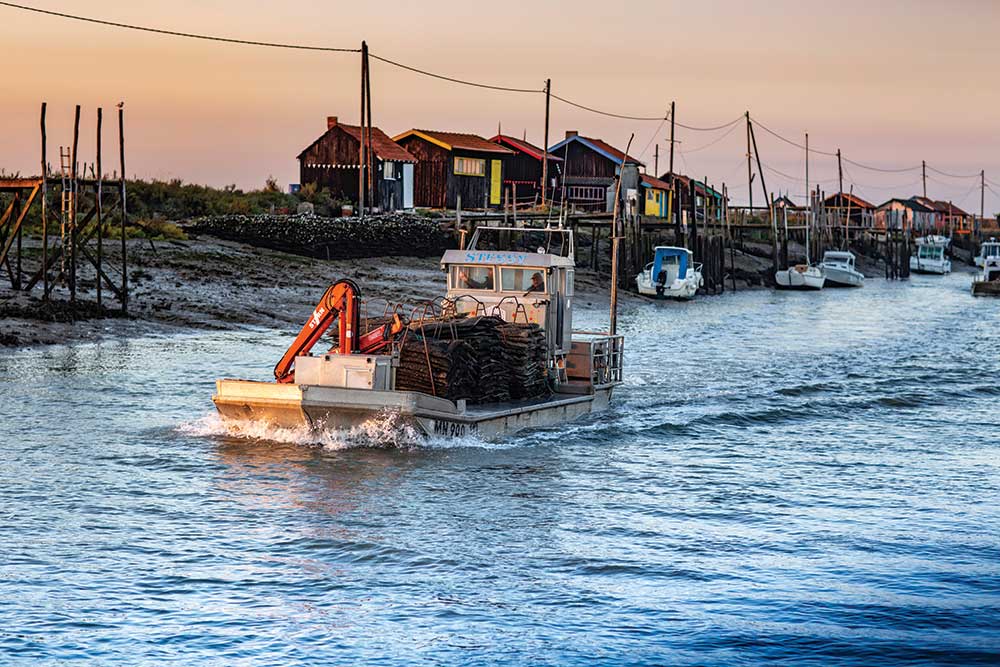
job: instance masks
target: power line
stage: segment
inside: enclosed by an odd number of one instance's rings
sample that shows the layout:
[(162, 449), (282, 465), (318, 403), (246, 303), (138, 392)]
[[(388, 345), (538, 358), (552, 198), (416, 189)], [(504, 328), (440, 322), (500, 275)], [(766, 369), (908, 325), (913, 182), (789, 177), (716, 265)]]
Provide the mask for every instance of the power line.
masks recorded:
[[(638, 156), (639, 159), (642, 159), (648, 149), (652, 144), (658, 135), (666, 121), (669, 116), (669, 112), (666, 117), (662, 120), (653, 133), (642, 151)], [(654, 176), (659, 176), (654, 174)]]
[(685, 129), (693, 131), (700, 131), (707, 132), (716, 131), (728, 128), (735, 125), (744, 119), (744, 115), (740, 115), (732, 121), (721, 125), (710, 127), (700, 127), (688, 125), (675, 121), (676, 125)]
[(508, 92), (525, 93), (545, 93), (544, 89), (531, 89), (507, 87), (473, 82), (431, 72), (400, 63), (374, 54), (369, 52), (369, 57), (387, 64), (419, 74), (459, 84), (481, 88)]
[(892, 168), (884, 168), (876, 167), (857, 162), (842, 156), (843, 161), (863, 169), (876, 172), (885, 173), (902, 173), (914, 171), (921, 169), (921, 165), (910, 167), (894, 169)]
[[(732, 123), (730, 129), (726, 132), (707, 144), (701, 146), (690, 150), (680, 150), (680, 152), (688, 154), (700, 151), (708, 148), (720, 142), (732, 133), (738, 126)], [(742, 119), (741, 117), (737, 122)]]
[(966, 175), (958, 175), (945, 172), (928, 165), (927, 168), (932, 171), (940, 175), (947, 177), (959, 179), (976, 178), (980, 178), (980, 173), (978, 172), (974, 174)]
[(665, 114), (662, 116), (652, 117), (632, 116), (608, 112), (597, 109), (580, 104), (554, 94), (550, 94), (552, 98), (560, 101), (564, 103), (584, 110), (602, 115), (626, 120), (647, 121), (661, 121), (666, 120), (669, 114)]
[(0, 2), (0, 5), (31, 12), (95, 24), (144, 32), (209, 41), (275, 48), (313, 51), (354, 53), (361, 52), (356, 48), (342, 48), (315, 46), (286, 43), (267, 42), (223, 37), (218, 36), (175, 31), (110, 21), (65, 13), (42, 9), (34, 7), (7, 2)]

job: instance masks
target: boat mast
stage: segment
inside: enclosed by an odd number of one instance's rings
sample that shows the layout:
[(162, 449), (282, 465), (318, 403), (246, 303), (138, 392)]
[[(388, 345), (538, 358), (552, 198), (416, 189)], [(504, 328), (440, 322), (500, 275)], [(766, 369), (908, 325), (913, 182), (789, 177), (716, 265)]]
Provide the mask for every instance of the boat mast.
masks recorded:
[(632, 142), (634, 138), (634, 133), (632, 133), (620, 163), (618, 179), (616, 186), (613, 212), (611, 236), (612, 243), (611, 276), (610, 335), (615, 335), (617, 327), (618, 265), (618, 257), (620, 237), (619, 230), (619, 223), (621, 184), (624, 168)]

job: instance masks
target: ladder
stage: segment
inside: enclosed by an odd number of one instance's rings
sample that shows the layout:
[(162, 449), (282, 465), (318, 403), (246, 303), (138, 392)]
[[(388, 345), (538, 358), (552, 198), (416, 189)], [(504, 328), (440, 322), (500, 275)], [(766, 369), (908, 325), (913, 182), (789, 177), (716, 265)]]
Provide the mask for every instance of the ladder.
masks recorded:
[[(72, 156), (69, 147), (60, 146), (61, 205), (60, 232), (61, 249), (66, 247), (67, 228), (71, 223), (74, 200), (74, 191), (71, 178)], [(65, 286), (67, 278), (66, 267), (66, 253), (62, 250), (60, 254), (61, 266), (60, 265), (63, 286)]]

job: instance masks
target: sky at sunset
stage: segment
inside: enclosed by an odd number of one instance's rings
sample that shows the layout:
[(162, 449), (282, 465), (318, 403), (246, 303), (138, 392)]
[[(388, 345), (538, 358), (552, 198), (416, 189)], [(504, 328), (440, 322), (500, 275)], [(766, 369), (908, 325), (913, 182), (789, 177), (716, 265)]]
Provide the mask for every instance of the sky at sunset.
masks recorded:
[[(1000, 2), (985, 0), (954, 1), (732, 2), (554, 2), (514, 0), (502, 3), (444, 1), (356, 3), (211, 0), (162, 2), (22, 0), (41, 8), (154, 27), (248, 39), (355, 48), (366, 38), (372, 53), (442, 74), (503, 86), (540, 89), (551, 76), (553, 93), (586, 105), (626, 115), (659, 116), (676, 100), (678, 121), (692, 126), (721, 126), (748, 111), (766, 126), (800, 143), (808, 130), (812, 146), (870, 166), (899, 169), (927, 163), (936, 170), (963, 176), (983, 170), (996, 185), (986, 192), (986, 215), (1000, 211)], [(25, 175), (37, 173), (39, 162), (38, 111), (42, 100), (49, 105), (49, 162), (58, 163), (58, 145), (70, 143), (73, 105), (83, 104), (81, 160), (92, 160), (96, 106), (112, 114), (118, 101), (125, 101), (129, 175), (220, 185), (261, 186), (270, 174), (284, 184), (297, 181), (296, 154), (323, 131), (327, 114), (353, 124), (359, 120), (359, 55), (282, 50), (198, 41), (91, 25), (0, 6), (0, 28), (6, 60), (0, 168)], [(492, 91), (432, 79), (376, 62), (372, 63), (373, 121), (391, 135), (413, 127), (493, 135), (497, 127), (541, 145), (544, 122), (543, 95)], [(747, 201), (745, 133), (742, 123), (732, 131), (696, 132), (679, 128), (675, 171), (727, 184), (736, 203)], [(659, 172), (666, 172), (669, 124), (608, 118), (552, 101), (551, 138), (553, 145), (569, 128), (623, 147), (634, 131), (633, 151), (653, 169), (654, 144), (659, 144)], [(804, 152), (758, 129), (757, 139), (768, 189), (804, 199)], [(875, 203), (920, 193), (920, 171), (885, 173), (846, 164), (845, 187)], [(979, 213), (979, 178), (955, 178), (929, 171), (928, 194)], [(810, 177), (829, 192), (837, 190), (836, 158), (813, 155)], [(106, 121), (106, 142), (115, 139), (114, 125)]]

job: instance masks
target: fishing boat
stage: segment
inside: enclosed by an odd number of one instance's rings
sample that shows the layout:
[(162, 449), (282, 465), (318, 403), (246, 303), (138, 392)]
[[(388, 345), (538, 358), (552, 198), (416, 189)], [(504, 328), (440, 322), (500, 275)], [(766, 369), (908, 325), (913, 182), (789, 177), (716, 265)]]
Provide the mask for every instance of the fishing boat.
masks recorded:
[(972, 284), (972, 292), (973, 296), (1000, 296), (1000, 256), (986, 256), (981, 267)]
[(777, 271), (775, 275), (776, 287), (783, 290), (821, 290), (824, 286), (826, 278), (822, 271), (819, 267), (806, 264), (799, 264), (784, 270)]
[(685, 300), (693, 298), (699, 288), (703, 286), (702, 265), (693, 262), (693, 253), (685, 248), (669, 246), (657, 246), (654, 252), (654, 261), (648, 264), (636, 278), (639, 293), (648, 296)]
[(826, 251), (819, 267), (825, 277), (824, 286), (837, 287), (863, 287), (865, 279), (864, 275), (854, 267), (856, 259), (853, 253), (848, 251)]
[(946, 249), (950, 242), (949, 238), (938, 235), (930, 235), (916, 239), (917, 253), (909, 258), (911, 272), (925, 274), (936, 274), (943, 275), (951, 272), (951, 262), (945, 255)]
[[(446, 296), (403, 315), (402, 308), (387, 306), (379, 318), (364, 316), (360, 287), (346, 279), (330, 287), (274, 370), (274, 381), (218, 379), (213, 402), (224, 420), (261, 421), (283, 427), (350, 430), (390, 415), (401, 428), (409, 427), (422, 436), (467, 436), (492, 439), (526, 428), (553, 426), (608, 407), (615, 389), (622, 384), (623, 337), (614, 333), (614, 305), (610, 332), (576, 332), (572, 331), (575, 265), (573, 231), (559, 227), (536, 229), (480, 226), (465, 249), (446, 251), (440, 264), (447, 277)], [(508, 369), (501, 382), (517, 373), (538, 372), (543, 391), (527, 398), (485, 402), (450, 395), (442, 389), (446, 376), (439, 373), (431, 358), (462, 347), (461, 328), (486, 329), (500, 325), (536, 338), (537, 365)], [(462, 366), (457, 355), (451, 363), (456, 376), (484, 377), (487, 364), (494, 374), (504, 371), (508, 349), (499, 347), (493, 358), (466, 356)], [(326, 332), (335, 328), (337, 344), (327, 352), (314, 355), (310, 351)], [(535, 252), (533, 241), (514, 250), (498, 248), (517, 236), (541, 239)], [(406, 356), (416, 346), (417, 355)]]
[(1000, 241), (992, 237), (987, 241), (983, 242), (981, 245), (979, 254), (975, 257), (975, 265), (981, 269), (982, 269), (990, 258), (1000, 257)]

